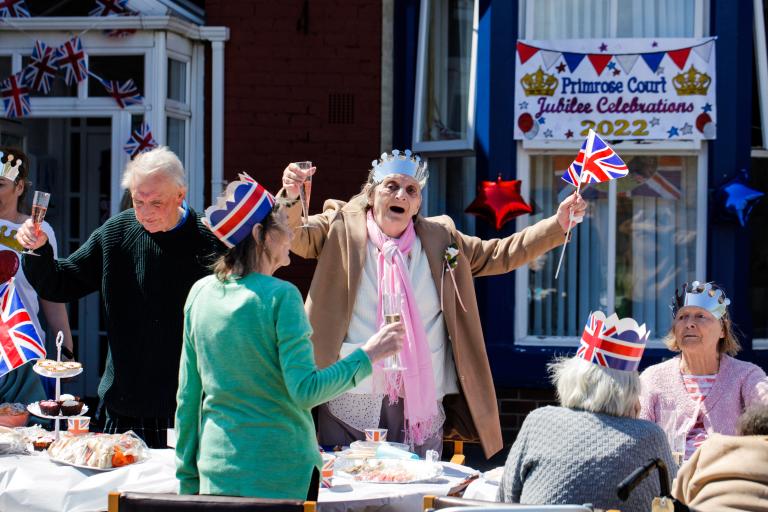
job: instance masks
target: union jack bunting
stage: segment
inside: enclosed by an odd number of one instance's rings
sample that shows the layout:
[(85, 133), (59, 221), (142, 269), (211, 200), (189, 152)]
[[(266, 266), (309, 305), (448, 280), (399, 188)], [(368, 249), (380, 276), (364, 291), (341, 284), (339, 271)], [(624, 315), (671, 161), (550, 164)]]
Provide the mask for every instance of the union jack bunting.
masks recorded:
[(45, 358), (46, 352), (38, 332), (15, 287), (15, 277), (0, 285), (0, 376), (5, 375), (12, 370), (21, 366), (31, 360)]
[(30, 114), (31, 110), (29, 88), (23, 83), (22, 72), (12, 75), (0, 84), (0, 97), (2, 97), (5, 115), (8, 118), (15, 118), (24, 117)]
[(139, 129), (132, 132), (131, 136), (124, 146), (124, 150), (133, 158), (134, 158), (141, 153), (152, 149), (157, 146), (152, 134), (150, 127), (147, 123), (142, 123)]
[(129, 0), (95, 0), (96, 7), (89, 12), (89, 16), (103, 16), (120, 15), (126, 13), (128, 10), (127, 5)]
[(275, 202), (274, 196), (247, 174), (241, 173), (238, 180), (229, 183), (222, 196), (217, 199), (216, 203), (205, 210), (205, 218), (201, 221), (226, 245), (231, 248), (249, 236), (254, 225), (262, 221), (271, 212)]
[(603, 367), (626, 371), (636, 371), (645, 348), (645, 344), (650, 333), (646, 329), (644, 324), (640, 326), (631, 318), (620, 319), (614, 314), (607, 318), (601, 311), (594, 311), (589, 317), (580, 341), (580, 345), (575, 356)]
[(590, 129), (587, 138), (584, 142), (576, 158), (564, 174), (562, 179), (574, 186), (578, 186), (579, 182), (586, 183), (594, 182), (599, 183), (626, 176), (628, 172), (627, 166), (611, 147), (600, 138), (594, 131)]
[(128, 105), (141, 104), (143, 101), (143, 97), (140, 93), (133, 80), (131, 78), (125, 82), (121, 83), (115, 80), (106, 80), (91, 74), (100, 81), (108, 93), (113, 97), (120, 108), (123, 109)]
[(82, 46), (80, 38), (76, 36), (64, 43), (56, 49), (54, 60), (53, 64), (66, 71), (66, 82), (69, 86), (74, 83), (78, 83), (86, 79), (88, 75), (88, 68), (86, 54)]
[(25, 4), (25, 0), (0, 0), (0, 17), (30, 17), (30, 14)]
[(29, 87), (31, 91), (41, 91), (46, 94), (50, 92), (57, 69), (53, 64), (55, 48), (48, 47), (43, 41), (37, 40), (33, 49), (31, 62), (27, 66), (24, 71), (24, 81)]

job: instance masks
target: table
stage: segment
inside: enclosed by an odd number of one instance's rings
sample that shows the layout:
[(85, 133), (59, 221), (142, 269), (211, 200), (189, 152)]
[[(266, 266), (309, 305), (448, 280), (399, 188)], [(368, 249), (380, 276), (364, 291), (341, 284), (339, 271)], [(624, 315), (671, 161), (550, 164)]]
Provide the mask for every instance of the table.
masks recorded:
[[(169, 449), (151, 451), (152, 457), (144, 462), (105, 472), (81, 469), (55, 463), (49, 460), (46, 454), (0, 456), (0, 511), (7, 512), (86, 512), (104, 511), (107, 507), (107, 496), (110, 491), (125, 491), (171, 493), (178, 493), (178, 482), (175, 477), (174, 451)], [(421, 510), (423, 495), (446, 495), (449, 490), (476, 472), (470, 468), (445, 462), (443, 478), (434, 483), (410, 484), (367, 484), (348, 481), (341, 477), (335, 477), (333, 488), (320, 490), (318, 508), (321, 512)]]

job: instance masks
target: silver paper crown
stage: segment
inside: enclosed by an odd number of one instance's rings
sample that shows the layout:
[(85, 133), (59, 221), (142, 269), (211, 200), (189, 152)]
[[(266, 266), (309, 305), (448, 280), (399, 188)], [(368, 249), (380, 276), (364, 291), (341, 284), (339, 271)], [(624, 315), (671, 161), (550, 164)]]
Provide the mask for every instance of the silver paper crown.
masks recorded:
[(410, 150), (405, 150), (403, 154), (398, 150), (393, 150), (391, 154), (383, 153), (379, 160), (372, 160), (372, 183), (380, 183), (386, 176), (394, 174), (400, 174), (413, 177), (419, 183), (421, 188), (425, 187), (428, 177), (427, 162), (422, 160), (418, 155), (414, 155)]
[(681, 308), (687, 306), (696, 306), (705, 309), (718, 319), (722, 318), (725, 314), (730, 301), (725, 295), (724, 291), (712, 283), (708, 283), (702, 284), (697, 281), (693, 281), (689, 286), (686, 282), (682, 285), (683, 293), (679, 293), (679, 289), (675, 289), (675, 295), (671, 307), (674, 318)]
[[(19, 168), (22, 164), (22, 160), (10, 153), (6, 154), (0, 151), (0, 171), (0, 176), (14, 182), (19, 175)], [(4, 164), (2, 161), (7, 155), (7, 160)]]

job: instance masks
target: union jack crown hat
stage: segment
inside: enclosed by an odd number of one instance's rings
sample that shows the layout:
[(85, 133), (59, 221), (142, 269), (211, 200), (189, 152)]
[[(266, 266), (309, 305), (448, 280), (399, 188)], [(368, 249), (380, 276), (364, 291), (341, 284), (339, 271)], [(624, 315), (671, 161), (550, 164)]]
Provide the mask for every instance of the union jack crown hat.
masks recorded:
[(602, 311), (595, 311), (590, 314), (580, 341), (576, 356), (597, 365), (623, 371), (637, 371), (650, 331), (646, 329), (645, 323), (639, 326), (635, 320), (631, 318), (620, 319), (615, 313), (607, 318)]
[(261, 185), (245, 173), (240, 173), (239, 180), (229, 183), (223, 194), (217, 199), (216, 203), (205, 210), (205, 217), (202, 221), (227, 247), (231, 248), (250, 236), (253, 226), (263, 221), (270, 213), (275, 203), (275, 197)]

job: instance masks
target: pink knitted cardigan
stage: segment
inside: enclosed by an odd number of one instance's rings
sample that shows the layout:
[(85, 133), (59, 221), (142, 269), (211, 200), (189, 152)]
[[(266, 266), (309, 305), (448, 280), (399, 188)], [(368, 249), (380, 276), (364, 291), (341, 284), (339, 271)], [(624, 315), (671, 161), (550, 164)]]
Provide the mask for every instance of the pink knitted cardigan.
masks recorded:
[(699, 412), (703, 412), (703, 422), (708, 435), (714, 432), (727, 435), (735, 435), (737, 420), (746, 407), (754, 403), (768, 403), (768, 379), (761, 368), (751, 363), (738, 360), (724, 354), (721, 358), (717, 379), (704, 401), (699, 404), (690, 398), (685, 388), (680, 369), (680, 356), (647, 368), (640, 376), (642, 385), (640, 418), (655, 422), (663, 428), (661, 410), (677, 409), (677, 419), (675, 427), (676, 432), (688, 432), (697, 418)]

